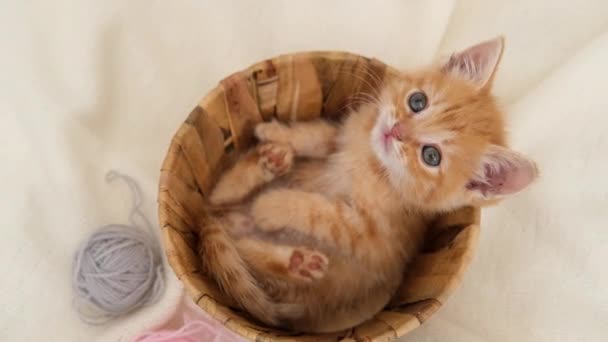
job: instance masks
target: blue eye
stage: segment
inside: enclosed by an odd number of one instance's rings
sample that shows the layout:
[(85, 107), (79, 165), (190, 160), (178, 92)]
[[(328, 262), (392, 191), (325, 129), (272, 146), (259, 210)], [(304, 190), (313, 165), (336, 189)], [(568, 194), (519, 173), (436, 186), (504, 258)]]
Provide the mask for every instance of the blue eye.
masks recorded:
[(422, 158), (425, 164), (429, 166), (434, 167), (439, 166), (441, 162), (441, 154), (439, 150), (434, 146), (427, 145), (422, 148)]
[(422, 92), (413, 92), (408, 98), (408, 105), (410, 109), (413, 113), (417, 113), (421, 111), (426, 108), (427, 104), (427, 96)]

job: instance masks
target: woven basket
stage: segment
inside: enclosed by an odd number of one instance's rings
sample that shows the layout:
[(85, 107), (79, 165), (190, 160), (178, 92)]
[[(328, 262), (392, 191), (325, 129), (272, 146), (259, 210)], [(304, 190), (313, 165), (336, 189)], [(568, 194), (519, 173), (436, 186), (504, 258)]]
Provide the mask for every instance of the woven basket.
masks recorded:
[(314, 335), (295, 334), (258, 325), (248, 318), (247, 314), (229, 307), (231, 300), (221, 294), (213, 281), (201, 269), (194, 218), (205, 214), (205, 201), (219, 175), (236, 155), (248, 149), (254, 142), (252, 130), (256, 123), (274, 118), (287, 121), (312, 119), (320, 117), (337, 118), (356, 105), (353, 95), (373, 92), (370, 85), (396, 71), (378, 60), (341, 52), (308, 52), (281, 56), (261, 62), (228, 77), (212, 90), (188, 116), (173, 138), (162, 166), (158, 199), (162, 241), (169, 263), (193, 300), (204, 310), (228, 328), (245, 337), (257, 341), (386, 341), (404, 335), (426, 321), (445, 301), (461, 280), (463, 273), (471, 258), (478, 237), (479, 209), (467, 208), (437, 218), (429, 234), (425, 247), (407, 273), (404, 281), (390, 305), (373, 319), (354, 328), (334, 334)]

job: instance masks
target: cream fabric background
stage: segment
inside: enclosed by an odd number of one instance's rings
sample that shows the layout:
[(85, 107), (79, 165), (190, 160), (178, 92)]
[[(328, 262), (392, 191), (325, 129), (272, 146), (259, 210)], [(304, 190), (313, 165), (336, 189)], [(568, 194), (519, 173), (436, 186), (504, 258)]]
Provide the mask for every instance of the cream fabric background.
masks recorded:
[(379, 58), (397, 67), (410, 68), (423, 64), (438, 56), (501, 33), (507, 36), (506, 50), (495, 88), (509, 113), (514, 146), (534, 157), (540, 164), (542, 179), (529, 191), (484, 212), (480, 248), (462, 286), (437, 315), (403, 341), (605, 341), (608, 336), (608, 276), (605, 265), (608, 254), (608, 181), (606, 80), (608, 76), (608, 2), (555, 0), (316, 1), (69, 1), (0, 1), (0, 177), (3, 181), (0, 208), (1, 226), (0, 341), (121, 341), (159, 321), (178, 302), (180, 285), (169, 270), (167, 292), (160, 303), (103, 327), (90, 327), (80, 322), (71, 307), (70, 271), (71, 257), (79, 241), (97, 226), (126, 220), (130, 195), (124, 187), (104, 184), (104, 172), (114, 167), (137, 178), (145, 191), (147, 214), (155, 220), (155, 197), (160, 165), (172, 134), (199, 99), (224, 76), (261, 59), (299, 50), (341, 49)]

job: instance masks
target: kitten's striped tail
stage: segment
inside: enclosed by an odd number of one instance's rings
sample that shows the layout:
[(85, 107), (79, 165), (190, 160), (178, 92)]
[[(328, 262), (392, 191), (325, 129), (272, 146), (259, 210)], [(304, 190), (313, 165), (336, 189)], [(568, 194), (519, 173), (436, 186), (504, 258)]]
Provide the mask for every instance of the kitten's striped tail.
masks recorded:
[(213, 220), (204, 225), (199, 225), (199, 233), (200, 241), (199, 254), (202, 258), (203, 266), (210, 276), (214, 278), (222, 291), (250, 314), (267, 325), (278, 326), (284, 318), (292, 317), (297, 314), (297, 305), (273, 302), (258, 283), (249, 270), (248, 266), (238, 253), (232, 239), (218, 221)]

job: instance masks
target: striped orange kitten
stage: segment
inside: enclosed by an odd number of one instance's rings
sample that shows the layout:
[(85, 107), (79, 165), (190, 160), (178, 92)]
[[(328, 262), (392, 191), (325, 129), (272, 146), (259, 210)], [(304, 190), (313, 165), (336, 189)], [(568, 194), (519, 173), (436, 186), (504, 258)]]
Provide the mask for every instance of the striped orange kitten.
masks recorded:
[(206, 268), (224, 291), (253, 316), (268, 324), (305, 332), (330, 332), (352, 327), (372, 317), (386, 305), (402, 280), (402, 274), (422, 243), (427, 219), (434, 214), (470, 205), (487, 205), (525, 188), (537, 175), (535, 163), (506, 147), (503, 116), (490, 93), (493, 77), (503, 51), (503, 38), (499, 38), (473, 46), (452, 56), (446, 63), (415, 72), (389, 76), (385, 79), (376, 102), (363, 105), (338, 125), (321, 120), (288, 124), (278, 122), (260, 123), (254, 132), (261, 143), (222, 176), (210, 197), (212, 204), (230, 209), (217, 216), (215, 222), (201, 230), (201, 250)]

